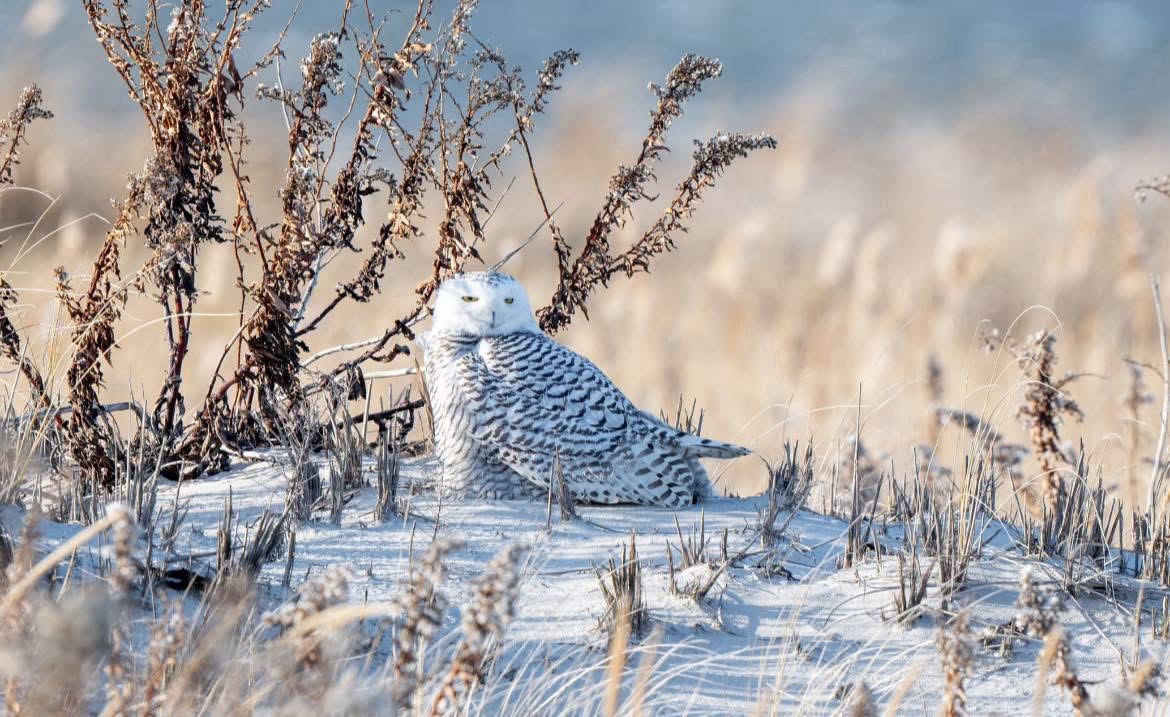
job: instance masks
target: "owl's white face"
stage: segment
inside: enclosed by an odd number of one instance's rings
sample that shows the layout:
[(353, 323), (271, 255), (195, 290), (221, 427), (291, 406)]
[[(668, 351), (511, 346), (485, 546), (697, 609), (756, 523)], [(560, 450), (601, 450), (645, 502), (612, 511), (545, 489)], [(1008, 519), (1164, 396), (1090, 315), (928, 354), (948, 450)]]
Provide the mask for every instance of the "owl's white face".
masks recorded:
[(519, 282), (509, 275), (497, 272), (475, 272), (454, 276), (443, 282), (439, 289), (434, 307), (432, 330), (436, 332), (450, 331), (475, 336), (498, 336), (521, 332), (539, 332), (526, 292)]

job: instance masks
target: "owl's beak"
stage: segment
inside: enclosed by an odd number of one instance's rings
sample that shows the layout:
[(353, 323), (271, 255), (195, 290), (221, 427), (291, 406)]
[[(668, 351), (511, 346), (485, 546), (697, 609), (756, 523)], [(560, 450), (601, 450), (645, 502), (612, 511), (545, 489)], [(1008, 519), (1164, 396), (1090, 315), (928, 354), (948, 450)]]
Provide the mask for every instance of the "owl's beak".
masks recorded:
[(491, 312), (491, 326), (493, 330), (495, 328), (496, 318), (496, 313), (494, 309)]

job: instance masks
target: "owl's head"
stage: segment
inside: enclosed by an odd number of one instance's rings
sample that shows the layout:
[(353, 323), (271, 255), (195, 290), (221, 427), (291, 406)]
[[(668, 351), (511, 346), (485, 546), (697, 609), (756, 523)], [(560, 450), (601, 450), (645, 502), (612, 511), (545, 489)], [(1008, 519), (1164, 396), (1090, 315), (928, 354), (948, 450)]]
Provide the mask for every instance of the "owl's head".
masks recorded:
[(433, 312), (432, 330), (438, 332), (448, 331), (475, 336), (496, 336), (522, 332), (539, 332), (526, 291), (516, 279), (507, 274), (491, 271), (457, 274), (443, 282), (438, 290)]

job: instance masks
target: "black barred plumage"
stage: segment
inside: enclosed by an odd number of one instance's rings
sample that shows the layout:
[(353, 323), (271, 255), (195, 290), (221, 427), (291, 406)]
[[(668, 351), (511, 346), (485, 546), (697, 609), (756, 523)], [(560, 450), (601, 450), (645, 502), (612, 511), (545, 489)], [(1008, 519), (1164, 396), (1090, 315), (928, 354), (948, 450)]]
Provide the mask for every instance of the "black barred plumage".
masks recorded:
[(440, 288), (433, 331), (425, 338), (425, 375), (435, 423), (435, 441), (446, 487), (466, 495), (496, 498), (542, 497), (547, 491), (554, 461), (559, 459), (572, 497), (581, 502), (650, 504), (678, 508), (708, 495), (710, 482), (698, 458), (731, 458), (748, 454), (747, 449), (682, 432), (634, 406), (592, 362), (553, 341), (537, 328), (524, 290), (512, 277), (493, 272), (455, 276)]

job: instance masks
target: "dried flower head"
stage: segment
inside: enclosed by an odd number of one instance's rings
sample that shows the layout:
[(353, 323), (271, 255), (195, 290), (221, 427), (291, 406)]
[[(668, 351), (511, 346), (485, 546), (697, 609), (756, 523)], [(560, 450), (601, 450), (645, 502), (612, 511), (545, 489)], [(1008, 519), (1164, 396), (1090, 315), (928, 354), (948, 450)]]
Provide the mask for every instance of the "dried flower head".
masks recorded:
[(457, 649), (451, 665), (441, 682), (431, 706), (431, 715), (456, 714), (475, 685), (484, 681), (489, 664), (496, 653), (505, 631), (513, 616), (521, 577), (522, 561), (526, 551), (522, 546), (512, 545), (506, 548), (489, 563), (484, 573), (476, 582), (473, 599), (464, 609), (462, 623), (463, 637)]

